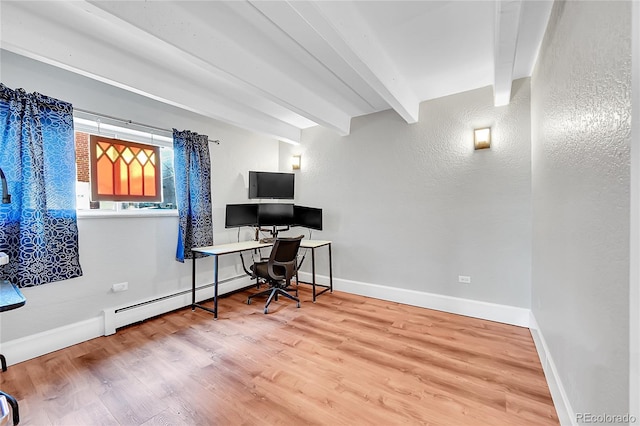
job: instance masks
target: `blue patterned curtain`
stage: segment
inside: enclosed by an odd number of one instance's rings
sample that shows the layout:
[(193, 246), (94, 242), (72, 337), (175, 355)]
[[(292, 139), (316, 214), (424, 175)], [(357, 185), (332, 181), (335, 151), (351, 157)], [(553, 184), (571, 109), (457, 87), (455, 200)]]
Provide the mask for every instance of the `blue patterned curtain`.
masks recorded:
[(183, 262), (185, 258), (189, 259), (193, 258), (192, 248), (213, 245), (213, 228), (211, 190), (211, 163), (207, 136), (187, 131), (179, 131), (173, 128), (174, 167), (175, 171), (176, 198), (179, 214), (179, 224), (176, 260)]
[(71, 104), (36, 93), (27, 94), (23, 89), (12, 90), (0, 83), (0, 165), (6, 176), (12, 200), (11, 204), (0, 204), (0, 249), (9, 255), (10, 263), (0, 268), (0, 276), (22, 287), (35, 286), (47, 283), (82, 276), (82, 271), (79, 263), (78, 244), (78, 234), (75, 205), (75, 183), (76, 179), (73, 110)]

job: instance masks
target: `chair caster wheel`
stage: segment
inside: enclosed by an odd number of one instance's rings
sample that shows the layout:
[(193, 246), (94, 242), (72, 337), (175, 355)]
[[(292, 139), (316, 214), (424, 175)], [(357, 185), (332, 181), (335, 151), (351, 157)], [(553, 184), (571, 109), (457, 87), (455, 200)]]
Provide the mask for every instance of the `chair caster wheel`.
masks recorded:
[(247, 305), (250, 305), (251, 304), (251, 300), (249, 298), (247, 301)]
[(267, 314), (268, 313), (268, 309), (266, 307), (264, 310), (264, 314)]
[(297, 308), (300, 308), (300, 304), (298, 301), (297, 306)]

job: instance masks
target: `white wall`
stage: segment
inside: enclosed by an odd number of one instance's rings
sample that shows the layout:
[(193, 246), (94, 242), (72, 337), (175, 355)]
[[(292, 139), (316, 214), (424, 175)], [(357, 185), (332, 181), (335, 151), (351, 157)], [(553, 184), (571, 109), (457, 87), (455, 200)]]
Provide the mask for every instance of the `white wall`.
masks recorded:
[[(180, 264), (174, 260), (177, 234), (177, 217), (154, 217), (150, 218), (80, 218), (78, 222), (79, 232), (80, 259), (84, 274), (82, 277), (22, 290), (27, 299), (26, 307), (3, 313), (0, 317), (0, 343), (101, 316), (104, 308), (124, 306), (191, 287), (191, 263)], [(35, 91), (70, 102), (76, 107), (164, 128), (189, 129), (222, 141), (220, 145), (210, 144), (212, 163), (212, 192), (214, 208), (214, 239), (216, 243), (233, 242), (237, 237), (236, 230), (224, 231), (224, 206), (228, 203), (247, 202), (247, 178), (249, 170), (278, 170), (278, 142), (159, 102), (53, 67), (1, 50), (0, 81), (11, 88), (23, 88), (29, 92)], [(243, 274), (234, 257), (223, 257), (221, 261), (220, 279)], [(212, 263), (209, 258), (198, 262), (198, 282), (204, 284), (212, 281)], [(110, 293), (111, 284), (129, 281), (129, 291), (120, 293)]]
[(574, 413), (627, 414), (629, 407), (629, 221), (631, 88), (631, 2), (555, 2), (551, 17), (532, 80), (532, 160), (533, 208), (532, 309), (567, 397), (567, 401)]
[[(341, 137), (320, 126), (303, 131), (301, 146), (280, 145), (280, 164), (283, 171), (290, 170), (290, 155), (302, 153), (302, 169), (296, 173), (296, 204), (324, 208), (324, 230), (313, 234), (314, 238), (334, 240), (334, 278), (528, 308), (530, 301), (531, 216), (530, 191), (530, 100), (529, 79), (514, 82), (512, 103), (504, 107), (493, 107), (492, 88), (488, 87), (422, 103), (419, 123), (408, 125), (392, 110), (353, 119), (350, 136)], [(473, 128), (492, 126), (493, 142), (491, 150), (473, 151)], [(471, 275), (471, 284), (458, 284), (458, 275)]]

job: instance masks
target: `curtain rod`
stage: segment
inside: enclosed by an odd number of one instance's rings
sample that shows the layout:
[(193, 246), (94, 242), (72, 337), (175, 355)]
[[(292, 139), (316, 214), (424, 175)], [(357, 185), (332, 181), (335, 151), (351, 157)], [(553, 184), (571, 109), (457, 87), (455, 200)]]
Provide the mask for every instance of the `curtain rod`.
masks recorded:
[[(104, 114), (94, 112), (74, 107), (74, 111), (76, 111), (87, 114), (92, 115), (96, 117), (100, 117), (109, 119), (121, 122), (132, 125), (143, 127), (150, 129), (169, 133), (173, 133), (173, 129), (166, 129), (154, 126), (136, 122)], [(212, 142), (218, 145), (220, 144), (220, 140), (212, 140), (208, 139), (209, 142)]]

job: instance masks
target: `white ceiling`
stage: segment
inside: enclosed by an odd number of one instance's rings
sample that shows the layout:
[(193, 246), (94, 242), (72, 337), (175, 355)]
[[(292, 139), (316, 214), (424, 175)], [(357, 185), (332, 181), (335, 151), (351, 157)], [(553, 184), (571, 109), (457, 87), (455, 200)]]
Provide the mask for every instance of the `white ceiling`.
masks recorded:
[(530, 76), (553, 2), (537, 0), (475, 1), (12, 1), (1, 0), (0, 47), (212, 118), (290, 142), (299, 142), (301, 129), (318, 124), (348, 135), (351, 118), (392, 108), (409, 124), (418, 121), (419, 102), (492, 84), (497, 106), (508, 103), (512, 79)]

